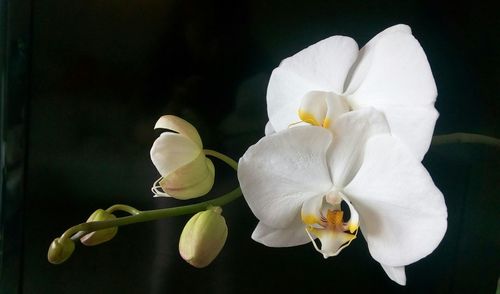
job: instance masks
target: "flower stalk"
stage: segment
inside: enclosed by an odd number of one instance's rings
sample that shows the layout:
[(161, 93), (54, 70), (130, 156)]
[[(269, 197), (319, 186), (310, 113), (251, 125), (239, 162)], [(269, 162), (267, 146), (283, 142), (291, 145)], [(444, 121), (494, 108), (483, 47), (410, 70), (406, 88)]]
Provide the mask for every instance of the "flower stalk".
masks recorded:
[(479, 134), (456, 132), (458, 133), (454, 133), (442, 135), (437, 135), (433, 136), (432, 141), (432, 145), (441, 145), (459, 143), (472, 143), (483, 144), (493, 146), (500, 147), (500, 139), (484, 135)]
[[(105, 211), (111, 213), (115, 211), (124, 211), (131, 215), (114, 219), (102, 221), (97, 221), (82, 223), (74, 226), (65, 231), (58, 240), (61, 242), (78, 239), (87, 233), (94, 232), (100, 230), (127, 225), (137, 223), (150, 221), (170, 217), (183, 215), (194, 214), (206, 210), (210, 207), (223, 206), (233, 201), (242, 196), (241, 187), (237, 188), (217, 198), (194, 204), (168, 208), (141, 211), (131, 206), (120, 204), (113, 205)], [(213, 150), (203, 150), (206, 155), (218, 158), (237, 171), (238, 167), (238, 162), (223, 154)], [(49, 248), (49, 257), (51, 252)]]
[(192, 214), (205, 210), (210, 206), (223, 206), (233, 201), (242, 195), (240, 186), (232, 191), (224, 195), (214, 199), (195, 204), (176, 207), (143, 211), (131, 216), (121, 217), (114, 220), (101, 221), (84, 223), (71, 227), (63, 234), (61, 238), (68, 238), (79, 231), (90, 232), (104, 229), (114, 227), (122, 226), (137, 223), (150, 221), (169, 217)]

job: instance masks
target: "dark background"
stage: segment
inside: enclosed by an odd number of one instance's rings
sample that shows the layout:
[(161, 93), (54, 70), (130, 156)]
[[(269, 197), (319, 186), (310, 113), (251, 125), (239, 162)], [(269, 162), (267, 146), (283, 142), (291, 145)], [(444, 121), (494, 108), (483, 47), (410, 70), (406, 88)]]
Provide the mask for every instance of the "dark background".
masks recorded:
[[(499, 275), (499, 165), (498, 148), (476, 145), (452, 145), (432, 147), (424, 161), (436, 184), (444, 193), (449, 213), (449, 228), (440, 246), (428, 257), (407, 267), (408, 286), (402, 287), (389, 280), (379, 265), (370, 257), (364, 238), (359, 238), (337, 257), (325, 260), (309, 245), (283, 249), (268, 248), (249, 239), (256, 220), (242, 199), (224, 207), (224, 215), (229, 226), (229, 238), (220, 256), (206, 269), (194, 269), (182, 260), (177, 251), (178, 238), (187, 217), (180, 217), (123, 227), (111, 242), (91, 248), (78, 245), (73, 255), (65, 264), (54, 266), (46, 261), (46, 251), (51, 241), (71, 226), (86, 220), (92, 211), (118, 203), (126, 203), (141, 209), (150, 209), (184, 204), (172, 199), (153, 199), (149, 188), (158, 175), (149, 158), (149, 148), (158, 134), (152, 128), (159, 115), (172, 114), (184, 117), (197, 127), (207, 148), (218, 150), (237, 158), (262, 136), (266, 120), (265, 92), (269, 75), (282, 59), (328, 36), (338, 34), (352, 36), (362, 47), (373, 35), (398, 22), (410, 25), (427, 54), (439, 91), (436, 107), (440, 113), (435, 132), (439, 134), (461, 131), (498, 136), (498, 18), (496, 10), (479, 2), (393, 1), (271, 1), (91, 0), (83, 1), (40, 0), (12, 5), (4, 29), (3, 43), (9, 49), (2, 65), (9, 68), (7, 81), (11, 89), (4, 101), (3, 138), (20, 145), (5, 144), (6, 162), (2, 213), (4, 250), (1, 293), (301, 293), (350, 291), (356, 292), (433, 293), (494, 293)], [(214, 197), (237, 186), (236, 177), (227, 167), (216, 162), (217, 178)]]

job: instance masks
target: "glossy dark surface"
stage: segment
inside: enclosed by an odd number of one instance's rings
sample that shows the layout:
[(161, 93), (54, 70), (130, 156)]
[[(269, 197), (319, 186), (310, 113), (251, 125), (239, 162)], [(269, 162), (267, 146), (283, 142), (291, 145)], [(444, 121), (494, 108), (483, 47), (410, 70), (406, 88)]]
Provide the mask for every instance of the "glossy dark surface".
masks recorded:
[[(463, 131), (498, 136), (498, 58), (497, 15), (491, 7), (456, 2), (414, 1), (305, 1), (295, 4), (288, 1), (203, 1), (79, 1), (41, 0), (32, 2), (28, 63), (24, 66), (27, 75), (9, 81), (29, 81), (28, 110), (22, 121), (27, 127), (27, 154), (25, 181), (17, 183), (19, 190), (10, 194), (18, 203), (12, 211), (17, 212), (23, 225), (22, 236), (3, 234), (4, 238), (22, 243), (14, 255), (19, 268), (1, 268), (17, 277), (9, 281), (12, 293), (309, 293), (317, 292), (444, 293), (493, 293), (497, 286), (499, 258), (499, 165), (498, 148), (472, 145), (433, 146), (424, 161), (437, 186), (443, 191), (449, 211), (449, 228), (440, 246), (429, 256), (407, 268), (408, 285), (402, 288), (389, 280), (378, 264), (370, 257), (364, 238), (359, 238), (339, 256), (325, 260), (309, 245), (291, 248), (268, 248), (251, 240), (250, 235), (257, 222), (242, 199), (223, 208), (230, 232), (224, 250), (210, 267), (199, 270), (191, 267), (180, 258), (177, 249), (178, 238), (187, 217), (179, 217), (120, 228), (112, 242), (91, 248), (79, 246), (69, 261), (57, 267), (46, 262), (46, 251), (51, 241), (69, 227), (85, 220), (94, 210), (125, 202), (142, 210), (179, 205), (178, 200), (152, 199), (149, 187), (158, 176), (149, 158), (149, 148), (158, 134), (152, 128), (159, 115), (170, 113), (184, 117), (198, 128), (207, 148), (215, 149), (237, 158), (262, 136), (266, 118), (265, 93), (269, 75), (282, 59), (328, 36), (338, 34), (351, 36), (362, 45), (384, 28), (399, 23), (408, 23), (427, 54), (439, 91), (436, 107), (440, 113), (435, 134)], [(224, 193), (237, 185), (235, 174), (217, 162), (217, 185), (213, 195)]]

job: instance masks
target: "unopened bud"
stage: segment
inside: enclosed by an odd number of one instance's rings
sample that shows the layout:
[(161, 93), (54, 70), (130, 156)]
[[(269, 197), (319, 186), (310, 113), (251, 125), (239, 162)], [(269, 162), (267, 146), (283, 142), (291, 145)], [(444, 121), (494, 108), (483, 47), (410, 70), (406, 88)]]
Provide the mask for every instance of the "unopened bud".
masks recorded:
[(219, 207), (214, 207), (205, 211), (199, 212), (190, 219), (185, 226), (180, 237), (179, 246), (179, 251), (182, 258), (195, 267), (200, 268), (208, 266), (216, 257), (224, 246), (227, 237), (228, 229), (224, 218), (221, 214), (222, 209)]
[[(81, 243), (87, 246), (92, 246), (100, 244), (108, 241), (112, 239), (116, 235), (118, 228), (116, 227), (109, 228), (100, 230), (89, 233), (85, 235), (80, 239)], [(116, 219), (116, 216), (102, 209), (98, 209), (88, 218), (87, 222), (100, 221), (111, 220)]]
[(169, 130), (171, 132), (164, 132), (156, 139), (151, 149), (151, 159), (161, 176), (153, 185), (152, 190), (155, 196), (171, 197), (182, 200), (194, 198), (202, 196), (206, 194), (211, 190), (214, 183), (215, 169), (211, 160), (206, 157), (203, 151), (203, 144), (196, 128), (188, 122), (178, 117), (171, 115), (165, 115), (160, 118), (154, 127)]
[(75, 248), (74, 242), (70, 239), (64, 238), (66, 239), (55, 238), (49, 248), (47, 256), (49, 262), (53, 264), (61, 264), (69, 258), (73, 252)]

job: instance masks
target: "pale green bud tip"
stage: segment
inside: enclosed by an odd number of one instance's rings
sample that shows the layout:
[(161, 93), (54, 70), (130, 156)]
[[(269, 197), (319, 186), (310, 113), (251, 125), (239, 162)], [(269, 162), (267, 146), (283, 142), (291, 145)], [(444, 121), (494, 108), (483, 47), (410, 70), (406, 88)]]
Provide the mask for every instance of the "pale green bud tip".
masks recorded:
[(74, 242), (70, 239), (64, 239), (56, 238), (51, 244), (48, 251), (47, 257), (49, 262), (53, 264), (61, 264), (69, 258), (73, 252), (75, 248)]
[[(85, 235), (80, 239), (81, 243), (87, 246), (94, 246), (108, 241), (112, 239), (116, 235), (118, 228), (113, 226), (112, 228), (104, 229), (92, 232)], [(116, 219), (116, 216), (102, 209), (98, 209), (88, 218), (87, 222), (102, 221)]]
[(195, 267), (200, 268), (208, 266), (216, 257), (222, 249), (226, 241), (228, 230), (224, 217), (220, 214), (223, 210), (219, 207), (210, 207), (208, 210), (196, 213), (187, 223), (182, 232), (179, 243), (179, 251), (182, 258)]
[(222, 208), (218, 206), (209, 206), (207, 209), (207, 211), (211, 211), (216, 213), (220, 215), (222, 212)]

